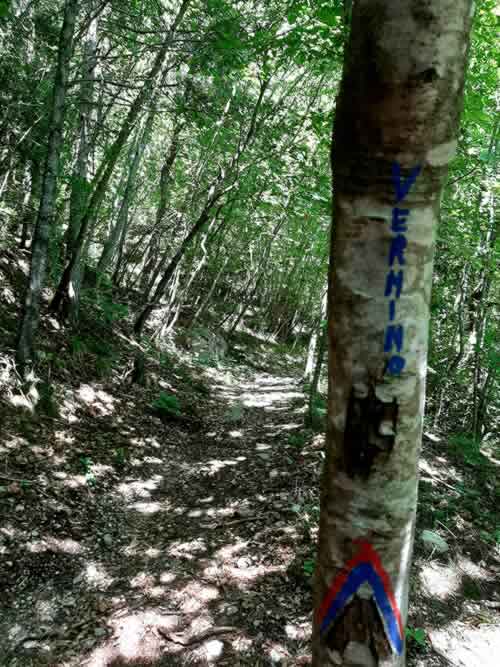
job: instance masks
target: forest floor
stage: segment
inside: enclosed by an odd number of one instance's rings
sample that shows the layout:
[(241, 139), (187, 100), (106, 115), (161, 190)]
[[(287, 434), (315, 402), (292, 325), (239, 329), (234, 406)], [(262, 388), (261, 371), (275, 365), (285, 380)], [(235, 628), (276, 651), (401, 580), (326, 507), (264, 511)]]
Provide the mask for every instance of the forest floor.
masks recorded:
[[(324, 437), (303, 428), (305, 397), (300, 381), (301, 361), (287, 349), (241, 334), (223, 359), (217, 361), (181, 347), (147, 358), (148, 387), (130, 383), (130, 371), (136, 349), (125, 328), (101, 329), (92, 319), (71, 339), (48, 317), (43, 322), (43, 345), (46, 375), (37, 385), (38, 410), (29, 409), (34, 397), (12, 389), (9, 356), (15, 324), (12, 290), (4, 285), (0, 307), (1, 354), (0, 527), (0, 666), (108, 667), (150, 665), (310, 665), (311, 585), (319, 509), (318, 492)], [(464, 458), (455, 446), (427, 432), (423, 447), (419, 509), (409, 623), (409, 666), (497, 667), (500, 653), (500, 552), (494, 537), (498, 528), (499, 462), (481, 452)], [(153, 409), (160, 393), (177, 398), (180, 414)]]

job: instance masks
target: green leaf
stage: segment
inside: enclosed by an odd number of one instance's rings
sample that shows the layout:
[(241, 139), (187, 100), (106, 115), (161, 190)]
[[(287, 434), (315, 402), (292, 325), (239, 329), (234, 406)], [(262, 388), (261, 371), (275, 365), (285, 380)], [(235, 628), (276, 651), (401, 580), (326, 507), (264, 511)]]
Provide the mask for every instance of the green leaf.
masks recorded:
[(321, 22), (325, 24), (333, 27), (339, 25), (340, 21), (339, 10), (334, 8), (326, 7), (322, 7), (316, 11), (316, 18)]

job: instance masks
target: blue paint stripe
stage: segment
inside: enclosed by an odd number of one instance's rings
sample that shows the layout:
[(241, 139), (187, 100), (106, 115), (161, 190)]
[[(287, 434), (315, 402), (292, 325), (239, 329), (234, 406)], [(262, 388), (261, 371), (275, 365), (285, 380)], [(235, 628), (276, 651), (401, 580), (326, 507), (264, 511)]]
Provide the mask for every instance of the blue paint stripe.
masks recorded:
[(371, 586), (374, 593), (376, 603), (383, 621), (386, 632), (390, 642), (399, 656), (402, 652), (404, 643), (399, 631), (399, 627), (391, 605), (384, 588), (383, 583), (379, 576), (374, 570), (371, 564), (367, 563), (362, 563), (351, 571), (344, 585), (330, 606), (322, 622), (319, 632), (323, 635), (339, 613), (351, 599), (363, 583), (368, 582)]

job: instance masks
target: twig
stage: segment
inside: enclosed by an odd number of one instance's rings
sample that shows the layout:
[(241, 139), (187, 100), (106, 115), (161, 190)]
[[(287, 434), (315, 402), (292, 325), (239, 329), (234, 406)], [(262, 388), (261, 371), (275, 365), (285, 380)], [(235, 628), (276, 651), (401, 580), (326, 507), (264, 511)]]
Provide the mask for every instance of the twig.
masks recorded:
[(432, 479), (443, 485), (456, 493), (460, 494), (460, 493), (457, 489), (446, 482), (440, 478), (434, 475), (427, 470), (426, 469), (425, 473), (431, 477), (431, 479)]
[(0, 479), (4, 479), (9, 481), (18, 482), (24, 482), (35, 483), (35, 480), (25, 479), (16, 478), (0, 474)]
[(214, 524), (213, 523), (207, 524), (199, 524), (203, 528), (210, 528), (214, 529), (223, 527), (227, 527), (243, 523), (257, 521), (263, 517), (260, 515), (256, 516), (253, 516), (226, 522), (222, 522)]
[(185, 647), (205, 641), (209, 637), (235, 632), (237, 631), (237, 628), (233, 626), (220, 626), (218, 627), (210, 628), (187, 640), (183, 640), (181, 635), (175, 634), (168, 634), (161, 628), (157, 628), (158, 633), (166, 640)]
[(443, 527), (446, 530), (451, 534), (454, 539), (457, 539), (455, 534), (444, 524), (441, 521), (437, 520), (437, 523)]

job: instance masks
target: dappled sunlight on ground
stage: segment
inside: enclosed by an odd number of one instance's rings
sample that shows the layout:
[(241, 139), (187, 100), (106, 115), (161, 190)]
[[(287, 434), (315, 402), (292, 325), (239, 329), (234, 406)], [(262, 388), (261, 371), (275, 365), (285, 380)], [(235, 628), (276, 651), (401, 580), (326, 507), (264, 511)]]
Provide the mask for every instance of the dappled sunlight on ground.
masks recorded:
[(432, 595), (441, 600), (446, 600), (451, 597), (459, 591), (460, 583), (461, 579), (459, 574), (454, 566), (446, 566), (435, 562), (423, 565), (418, 575), (422, 584), (424, 592), (428, 595)]
[[(149, 410), (158, 393), (123, 384), (120, 380), (79, 383), (60, 396), (63, 410), (53, 422), (31, 422), (19, 436), (10, 428), (0, 440), (0, 450), (13, 477), (33, 480), (27, 487), (18, 482), (0, 531), (4, 582), (16, 572), (16, 588), (10, 593), (11, 614), (3, 618), (0, 628), (9, 651), (14, 647), (26, 664), (52, 654), (54, 667), (109, 667), (151, 665), (215, 664), (228, 667), (266, 664), (309, 665), (312, 603), (311, 578), (305, 563), (314, 562), (319, 508), (318, 493), (324, 438), (303, 429), (304, 397), (290, 369), (276, 375), (229, 365), (202, 369), (211, 391), (190, 396), (179, 392), (181, 406), (193, 402), (192, 415), (202, 423), (198, 430), (189, 422), (162, 421)], [(482, 621), (463, 599), (469, 594), (493, 600), (491, 558), (474, 553), (477, 531), (470, 516), (455, 510), (453, 503), (465, 493), (466, 477), (440, 453), (424, 450), (421, 471), (426, 523), (449, 541), (450, 554), (424, 553), (417, 562), (415, 586), (431, 610), (412, 619), (412, 624), (446, 633), (461, 613), (486, 628), (496, 611)], [(464, 540), (470, 555), (454, 553), (459, 540)]]

